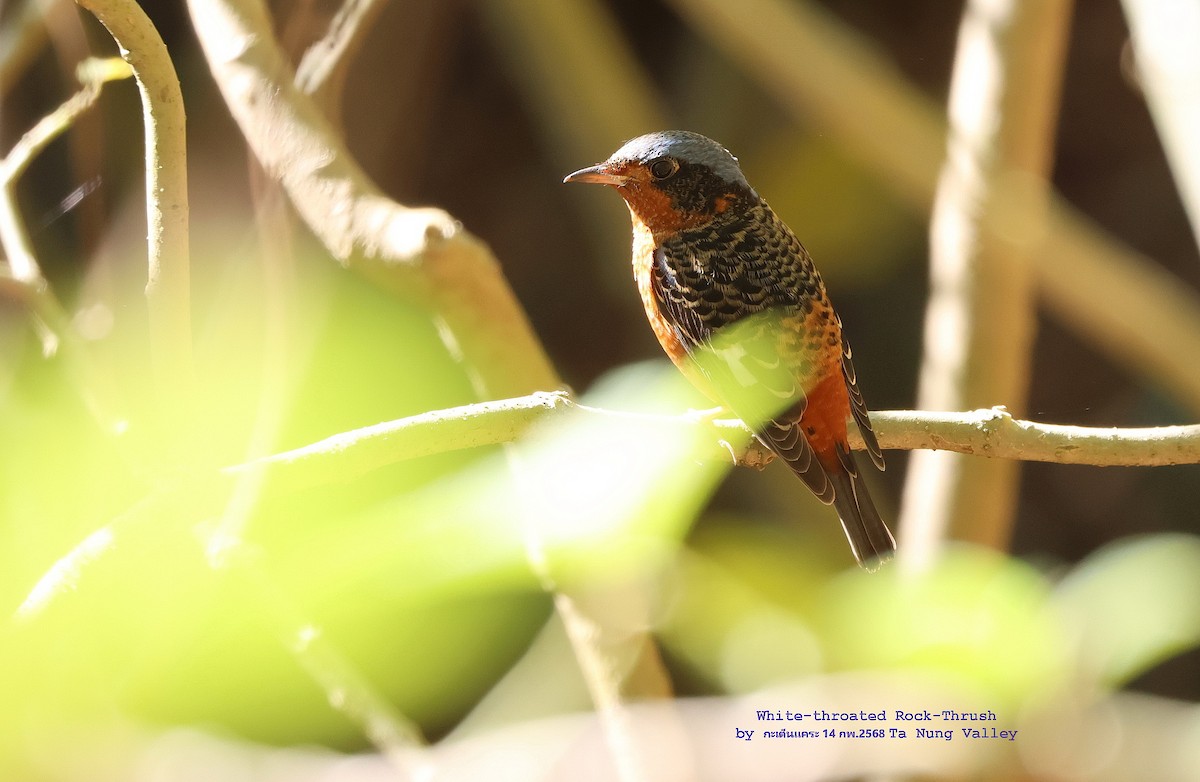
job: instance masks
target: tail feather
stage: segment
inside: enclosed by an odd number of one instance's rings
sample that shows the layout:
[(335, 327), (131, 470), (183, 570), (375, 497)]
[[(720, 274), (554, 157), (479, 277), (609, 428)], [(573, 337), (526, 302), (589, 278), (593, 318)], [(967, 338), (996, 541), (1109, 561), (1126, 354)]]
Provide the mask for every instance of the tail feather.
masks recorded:
[(843, 439), (823, 443), (825, 450), (818, 451), (802, 432), (800, 421), (770, 421), (757, 435), (759, 441), (777, 454), (823, 503), (834, 505), (856, 560), (866, 569), (873, 570), (891, 558), (896, 548), (895, 540), (875, 507), (866, 487), (854, 456)]
[(896, 549), (895, 539), (875, 507), (861, 476), (856, 469), (852, 471), (827, 470), (829, 479), (834, 488), (833, 504), (857, 561), (868, 570), (873, 570), (883, 563), (891, 559)]

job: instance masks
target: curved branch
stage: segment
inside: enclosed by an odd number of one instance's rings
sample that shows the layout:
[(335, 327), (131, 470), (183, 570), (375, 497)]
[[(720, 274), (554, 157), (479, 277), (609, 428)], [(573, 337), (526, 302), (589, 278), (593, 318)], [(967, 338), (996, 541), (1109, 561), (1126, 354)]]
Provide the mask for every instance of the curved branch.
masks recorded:
[(184, 106), (178, 78), (165, 45), (146, 13), (132, 0), (76, 0), (77, 4), (92, 13), (116, 40), (121, 54), (134, 73), (142, 101), (145, 136), (145, 183), (147, 202), (148, 280), (145, 290), (150, 318), (152, 355), (159, 382), (164, 388), (178, 390), (189, 388), (192, 375), (191, 344), (189, 230)]
[(196, 33), (218, 86), (253, 153), (267, 172), (283, 185), (302, 219), (339, 262), (396, 294), (431, 307), (441, 324), (444, 338), (459, 351), (481, 398), (499, 398), (562, 385), (489, 248), (441, 208), (408, 208), (386, 197), (352, 158), (314, 102), (294, 85), (294, 76), (272, 34), (265, 6), (260, 0), (189, 0), (188, 6)]
[(114, 58), (110, 60), (90, 59), (82, 62), (76, 71), (83, 87), (59, 106), (40, 120), (18, 140), (0, 162), (0, 187), (4, 192), (5, 204), (0, 213), (0, 240), (3, 244), (12, 278), (29, 286), (40, 295), (44, 291), (46, 296), (51, 296), (16, 206), (15, 189), (17, 181), (25, 172), (35, 157), (60, 136), (85, 112), (91, 109), (99, 98), (102, 87), (108, 82), (128, 77), (131, 73), (126, 63)]
[(32, 314), (34, 326), (41, 338), (44, 356), (49, 357), (59, 351), (80, 382), (73, 384), (80, 392), (87, 406), (106, 431), (115, 431), (115, 419), (108, 411), (109, 407), (93, 393), (95, 388), (89, 381), (95, 375), (87, 350), (70, 322), (69, 315), (43, 275), (18, 206), (16, 195), (17, 182), (37, 155), (62, 134), (98, 100), (103, 86), (110, 81), (126, 78), (132, 74), (127, 64), (117, 58), (99, 59), (88, 58), (77, 66), (77, 75), (83, 87), (23, 135), (0, 162), (0, 245), (4, 250), (7, 262), (0, 262), (0, 298), (10, 298), (21, 303)]

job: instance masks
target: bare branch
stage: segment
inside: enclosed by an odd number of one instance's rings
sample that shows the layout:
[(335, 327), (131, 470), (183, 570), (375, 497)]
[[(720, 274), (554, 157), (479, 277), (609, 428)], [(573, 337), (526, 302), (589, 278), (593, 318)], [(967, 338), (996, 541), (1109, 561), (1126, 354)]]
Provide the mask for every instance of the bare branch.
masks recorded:
[(92, 376), (89, 359), (70, 322), (66, 311), (44, 278), (38, 263), (16, 200), (16, 184), (32, 160), (54, 140), (71, 127), (77, 118), (95, 104), (105, 83), (132, 75), (124, 62), (114, 59), (89, 59), (78, 65), (77, 74), (84, 87), (40, 121), (21, 137), (0, 163), (0, 241), (7, 259), (7, 269), (0, 269), (0, 291), (21, 301), (33, 315), (34, 325), (40, 336), (44, 357), (54, 355), (61, 348), (71, 368), (81, 380), (78, 386), (89, 408), (110, 432), (113, 420), (103, 412), (103, 406), (89, 393), (86, 379)]
[[(940, 410), (961, 410), (999, 400), (1021, 413), (1028, 394), (1036, 319), (1036, 303), (1031, 245), (1020, 237), (987, 228), (1007, 187), (1023, 189), (1031, 225), (1044, 225), (1062, 72), (1072, 1), (991, 3), (986, 0), (969, 0), (962, 13), (948, 111), (950, 130), (931, 220), (930, 287), (917, 406)], [(932, 562), (932, 554), (947, 536), (1004, 549), (1011, 534), (1020, 478), (1017, 462), (968, 461), (949, 453), (921, 452), (909, 462), (900, 521), (901, 544), (920, 561)]]
[[(348, 480), (397, 461), (450, 451), (512, 442), (522, 437), (531, 427), (551, 416), (569, 413), (643, 422), (649, 427), (691, 427), (707, 424), (713, 428), (713, 446), (704, 457), (729, 460), (729, 451), (722, 441), (746, 436), (744, 425), (736, 419), (711, 420), (703, 424), (693, 415), (663, 416), (611, 411), (579, 404), (562, 393), (538, 393), (529, 396), (470, 405), (426, 413), (339, 434), (304, 447), (225, 469), (226, 474), (264, 468), (285, 486), (301, 487)], [(935, 449), (988, 457), (1098, 466), (1158, 466), (1200, 463), (1200, 425), (1141, 428), (1093, 428), (1039, 423), (1014, 418), (1001, 407), (963, 413), (937, 413), (922, 411), (874, 411), (870, 417), (882, 447), (891, 450)], [(851, 447), (860, 450), (864, 447), (852, 426)]]
[(50, 4), (42, 3), (35, 0), (24, 0), (15, 11), (9, 9), (5, 24), (0, 27), (0, 96), (5, 96), (25, 71), (45, 42), (46, 38), (46, 26), (43, 20)]
[[(82, 541), (45, 573), (14, 614), (18, 621), (35, 621), (58, 596), (75, 588), (88, 569), (121, 542), (132, 541), (165, 519), (182, 518), (189, 525), (220, 512), (234, 483), (248, 473), (264, 473), (271, 490), (285, 492), (347, 481), (388, 464), (443, 452), (517, 441), (537, 424), (562, 415), (582, 415), (645, 423), (647, 428), (711, 426), (714, 437), (707, 458), (729, 460), (729, 451), (723, 441), (745, 439), (748, 433), (738, 420), (710, 420), (702, 425), (695, 415), (665, 416), (608, 411), (572, 402), (564, 393), (542, 394), (435, 411), (336, 435), (305, 447), (224, 469), (220, 475), (203, 475), (148, 497)], [(965, 413), (932, 413), (916, 411), (874, 412), (870, 418), (884, 449), (934, 448), (992, 457), (1102, 466), (1150, 466), (1200, 464), (1200, 425), (1147, 428), (1091, 428), (1036, 423), (1012, 418), (1001, 408)], [(852, 436), (851, 447), (862, 450), (862, 440)]]
[(1055, 463), (1111, 467), (1120, 466), (1162, 466), (1200, 463), (1200, 425), (1191, 425), (1139, 428), (1103, 428), (1048, 424), (1013, 418), (1003, 407), (997, 407), (965, 413), (935, 413), (924, 411), (885, 411), (872, 413), (871, 418), (883, 448), (908, 450), (921, 449), (938, 449), (979, 456)]
[(104, 83), (130, 77), (132, 73), (127, 64), (114, 58), (109, 60), (89, 59), (80, 64), (78, 72), (83, 88), (41, 120), (22, 136), (0, 163), (0, 183), (7, 187), (16, 181), (24, 172), (33, 158), (70, 127), (78, 117), (94, 105)]
[(256, 0), (189, 0), (189, 13), (217, 83), (253, 152), (268, 173), (281, 181), (301, 217), (338, 261), (394, 293), (429, 307), (444, 326), (442, 335), (459, 350), (482, 398), (499, 398), (562, 385), (490, 250), (442, 209), (405, 207), (384, 196), (350, 155), (316, 105), (294, 85), (294, 77), (273, 36), (264, 5)]
[(4, 209), (0, 209), (0, 240), (3, 244), (12, 278), (40, 290), (46, 287), (15, 202), (14, 191), (17, 181), (35, 157), (70, 127), (78, 117), (94, 105), (105, 82), (128, 77), (131, 72), (118, 60), (119, 67), (114, 67), (109, 61), (90, 60), (80, 65), (79, 74), (83, 87), (24, 134), (0, 162), (0, 185), (5, 195)]
[(246, 464), (226, 468), (225, 472), (233, 474), (266, 467), (274, 478), (283, 478), (288, 486), (318, 485), (328, 481), (332, 474), (337, 482), (349, 480), (397, 461), (397, 457), (405, 459), (470, 448), (516, 441), (547, 413), (575, 406), (563, 393), (536, 393), (528, 396), (505, 400), (479, 403), (426, 413), (337, 434), (307, 446), (262, 458)]
[(76, 0), (77, 4), (91, 12), (117, 41), (123, 59), (132, 67), (142, 100), (145, 137), (145, 183), (147, 203), (148, 277), (146, 292), (150, 320), (152, 357), (160, 386), (172, 394), (190, 389), (193, 370), (190, 312), (189, 224), (184, 106), (176, 72), (164, 43), (148, 17), (134, 0)]

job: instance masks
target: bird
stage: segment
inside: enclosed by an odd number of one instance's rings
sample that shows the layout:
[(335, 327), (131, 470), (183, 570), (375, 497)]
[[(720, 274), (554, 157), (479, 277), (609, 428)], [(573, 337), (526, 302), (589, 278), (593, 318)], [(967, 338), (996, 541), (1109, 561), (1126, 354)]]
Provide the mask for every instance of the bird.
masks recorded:
[(745, 178), (737, 158), (718, 142), (692, 131), (670, 130), (644, 134), (625, 143), (603, 162), (568, 174), (563, 183), (592, 183), (613, 187), (623, 198), (632, 218), (632, 270), (647, 317), (664, 352), (694, 385), (753, 429), (755, 440), (782, 459), (820, 501), (835, 508), (857, 563), (871, 571), (893, 556), (897, 544), (870, 497), (859, 464), (848, 443), (848, 418), (855, 422), (872, 463), (882, 471), (885, 463), (856, 376), (850, 347), (817, 268), (803, 244)]

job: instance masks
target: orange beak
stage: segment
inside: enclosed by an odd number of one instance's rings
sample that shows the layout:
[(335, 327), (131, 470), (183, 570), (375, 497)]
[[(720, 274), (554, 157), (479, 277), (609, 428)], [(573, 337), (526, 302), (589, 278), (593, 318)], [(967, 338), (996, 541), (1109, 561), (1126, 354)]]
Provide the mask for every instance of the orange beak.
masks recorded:
[(611, 172), (604, 163), (575, 171), (563, 178), (563, 183), (577, 182), (602, 184), (620, 187), (627, 183), (628, 178)]

